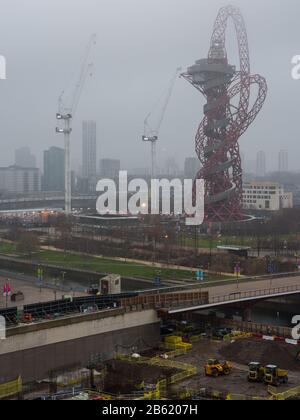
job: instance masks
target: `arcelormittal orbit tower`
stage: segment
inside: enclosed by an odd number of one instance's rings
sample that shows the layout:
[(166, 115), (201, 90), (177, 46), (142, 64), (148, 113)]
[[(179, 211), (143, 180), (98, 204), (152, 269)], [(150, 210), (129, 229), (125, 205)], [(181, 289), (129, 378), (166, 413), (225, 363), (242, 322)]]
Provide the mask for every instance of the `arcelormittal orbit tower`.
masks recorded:
[[(207, 100), (204, 110), (204, 118), (199, 127), (196, 137), (196, 151), (203, 167), (196, 177), (205, 181), (205, 218), (207, 222), (223, 222), (243, 220), (242, 209), (242, 168), (239, 147), (239, 139), (255, 119), (262, 108), (267, 95), (267, 85), (265, 79), (259, 75), (251, 75), (247, 35), (244, 20), (239, 10), (231, 5), (220, 10), (214, 26), (209, 53), (207, 58), (199, 60), (192, 66), (182, 76), (204, 95)], [(229, 63), (226, 48), (226, 31), (229, 18), (231, 18), (234, 24), (237, 38), (240, 63), (239, 68)]]

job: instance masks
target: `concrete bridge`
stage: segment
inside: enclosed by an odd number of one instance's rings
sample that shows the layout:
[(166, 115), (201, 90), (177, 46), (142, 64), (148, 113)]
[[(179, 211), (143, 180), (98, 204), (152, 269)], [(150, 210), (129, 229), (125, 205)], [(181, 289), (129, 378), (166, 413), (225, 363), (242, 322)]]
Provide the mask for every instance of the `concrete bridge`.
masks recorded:
[(205, 309), (220, 307), (239, 303), (256, 302), (269, 299), (300, 294), (300, 277), (299, 273), (289, 273), (285, 274), (251, 278), (247, 279), (238, 279), (229, 283), (221, 282), (213, 284), (204, 284), (200, 289), (203, 293), (208, 295), (207, 302), (202, 299), (198, 301), (176, 301), (163, 308), (168, 314), (172, 314), (188, 312)]

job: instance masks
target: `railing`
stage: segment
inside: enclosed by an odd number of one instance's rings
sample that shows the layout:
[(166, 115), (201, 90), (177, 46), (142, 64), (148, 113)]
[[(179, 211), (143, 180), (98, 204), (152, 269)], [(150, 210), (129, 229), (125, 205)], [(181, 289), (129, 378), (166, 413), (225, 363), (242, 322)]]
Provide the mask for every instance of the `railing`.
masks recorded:
[(223, 285), (234, 284), (240, 284), (252, 282), (256, 282), (269, 280), (270, 281), (278, 279), (287, 278), (291, 278), (300, 277), (300, 272), (296, 271), (297, 272), (292, 272), (272, 274), (257, 276), (239, 277), (238, 279), (234, 277), (221, 280), (216, 280), (208, 282), (196, 282), (177, 286), (165, 287), (137, 291), (137, 293), (144, 295), (163, 294), (181, 291), (191, 290), (212, 288)]
[[(210, 297), (208, 305), (212, 305), (216, 304), (227, 303), (246, 300), (251, 300), (256, 298), (260, 299), (264, 297), (274, 296), (278, 296), (291, 293), (300, 293), (300, 285), (292, 285), (294, 286), (289, 286), (272, 288), (259, 290), (250, 291), (242, 292), (234, 292), (230, 294), (219, 296)], [(207, 302), (205, 305), (202, 301), (183, 301), (181, 302), (174, 302), (169, 304), (168, 309), (186, 307), (191, 306), (189, 307), (206, 306)]]

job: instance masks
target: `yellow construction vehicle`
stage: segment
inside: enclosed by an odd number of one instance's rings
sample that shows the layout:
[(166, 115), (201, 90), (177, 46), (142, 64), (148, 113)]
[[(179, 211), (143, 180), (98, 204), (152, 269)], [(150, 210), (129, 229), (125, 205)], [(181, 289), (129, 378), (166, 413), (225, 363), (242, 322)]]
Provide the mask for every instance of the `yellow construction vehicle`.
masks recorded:
[(257, 362), (252, 362), (249, 364), (248, 381), (251, 382), (264, 382), (265, 376), (265, 368), (263, 368), (261, 364)]
[(205, 369), (205, 375), (208, 376), (217, 378), (218, 377), (223, 375), (228, 376), (231, 372), (233, 367), (229, 362), (225, 361), (226, 362), (221, 362), (218, 360), (214, 359), (210, 359), (204, 367)]
[(273, 365), (267, 365), (265, 369), (265, 376), (264, 380), (266, 384), (271, 385), (276, 387), (282, 384), (287, 384), (288, 382), (288, 372), (287, 370), (279, 369), (277, 366)]

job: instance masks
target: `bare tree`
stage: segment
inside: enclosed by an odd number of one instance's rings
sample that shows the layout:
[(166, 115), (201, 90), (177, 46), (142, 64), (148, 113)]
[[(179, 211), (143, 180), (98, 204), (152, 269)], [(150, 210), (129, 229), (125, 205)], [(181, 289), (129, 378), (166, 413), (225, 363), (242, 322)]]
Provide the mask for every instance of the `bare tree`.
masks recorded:
[(22, 233), (19, 238), (17, 245), (17, 252), (18, 252), (25, 255), (30, 257), (31, 258), (33, 253), (37, 252), (39, 249), (39, 237), (31, 232), (22, 232)]

